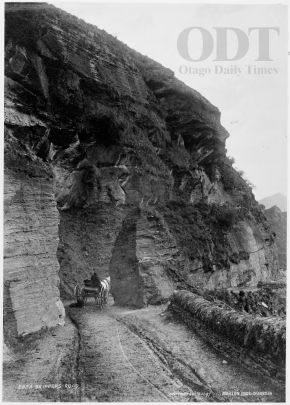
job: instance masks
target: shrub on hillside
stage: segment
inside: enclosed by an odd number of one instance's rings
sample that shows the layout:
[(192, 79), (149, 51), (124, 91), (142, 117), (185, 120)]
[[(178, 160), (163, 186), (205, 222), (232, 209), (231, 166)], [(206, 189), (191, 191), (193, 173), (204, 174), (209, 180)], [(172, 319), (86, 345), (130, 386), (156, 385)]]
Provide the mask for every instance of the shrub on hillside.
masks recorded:
[(232, 208), (231, 206), (225, 204), (225, 205), (220, 206), (217, 212), (217, 218), (219, 222), (220, 225), (225, 228), (232, 228), (236, 221), (237, 217), (236, 211), (233, 206)]

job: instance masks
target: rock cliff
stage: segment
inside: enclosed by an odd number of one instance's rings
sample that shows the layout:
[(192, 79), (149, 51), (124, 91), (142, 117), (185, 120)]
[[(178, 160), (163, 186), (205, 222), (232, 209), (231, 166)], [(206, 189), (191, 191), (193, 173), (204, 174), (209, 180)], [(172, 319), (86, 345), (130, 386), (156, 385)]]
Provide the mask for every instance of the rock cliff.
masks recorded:
[(263, 211), (272, 228), (276, 235), (276, 241), (278, 252), (278, 257), (280, 269), (287, 270), (287, 212), (282, 212), (280, 208), (275, 205), (272, 207)]
[(46, 327), (51, 327), (64, 322), (64, 311), (59, 292), (59, 266), (56, 256), (56, 252), (58, 244), (58, 213), (52, 187), (52, 173), (47, 165), (23, 147), (14, 136), (16, 126), (21, 126), (24, 131), (30, 129), (34, 130), (37, 124), (33, 121), (33, 117), (22, 114), (17, 115), (17, 125), (14, 114), (6, 114), (5, 147), (4, 202), (4, 330), (5, 340), (11, 343), (19, 336), (34, 332)]
[[(251, 285), (278, 277), (278, 267), (275, 237), (250, 188), (235, 170), (226, 154), (225, 141), (229, 135), (221, 125), (219, 110), (197, 92), (176, 79), (173, 72), (130, 48), (105, 32), (46, 3), (6, 3), (6, 24), (5, 44), (6, 100), (7, 178), (5, 182), (10, 208), (5, 216), (7, 232), (11, 226), (15, 234), (7, 238), (8, 250), (5, 269), (11, 325), (17, 323), (19, 333), (36, 329), (42, 324), (55, 324), (61, 310), (57, 285), (57, 258), (60, 265), (60, 288), (62, 296), (71, 295), (74, 284), (83, 280), (95, 269), (101, 278), (111, 274), (113, 298), (117, 304), (138, 307), (167, 300), (179, 283), (210, 288)], [(27, 308), (41, 319), (43, 311), (51, 317), (49, 321), (31, 321), (32, 325), (24, 329), (20, 326)]]

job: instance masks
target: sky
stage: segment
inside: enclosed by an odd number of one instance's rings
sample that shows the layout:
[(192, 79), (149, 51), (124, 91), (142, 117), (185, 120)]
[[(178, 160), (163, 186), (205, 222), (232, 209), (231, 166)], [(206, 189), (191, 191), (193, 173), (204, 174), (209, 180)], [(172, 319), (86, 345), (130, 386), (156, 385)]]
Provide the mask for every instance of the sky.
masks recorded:
[[(205, 4), (200, 0), (196, 5), (193, 0), (189, 3), (108, 2), (104, 3), (96, 1), (92, 2), (62, 1), (50, 3), (110, 33), (132, 48), (170, 68), (177, 78), (199, 92), (220, 110), (222, 124), (231, 135), (226, 141), (227, 155), (235, 158), (234, 166), (245, 172), (245, 176), (255, 187), (253, 191), (257, 200), (278, 193), (287, 194), (287, 62), (288, 55), (287, 42), (287, 8), (285, 0), (272, 5), (270, 0), (256, 5), (242, 0), (238, 2), (246, 4)], [(204, 61), (186, 60), (177, 47), (178, 37), (188, 27), (203, 27), (213, 38), (213, 51)], [(217, 29), (226, 27), (242, 30), (249, 40), (248, 50), (240, 60), (228, 61), (215, 61), (217, 54)], [(193, 29), (182, 43), (188, 51), (189, 59), (199, 59), (203, 49), (203, 41), (199, 30)], [(269, 56), (271, 60), (257, 61), (259, 54), (259, 45), (263, 47), (264, 41), (259, 41), (258, 29), (248, 34), (249, 27), (278, 27), (279, 33), (271, 29), (269, 36)], [(233, 30), (229, 30), (226, 50), (229, 60), (234, 57), (238, 49), (237, 37)], [(263, 68), (263, 74), (253, 67)], [(226, 48), (220, 44), (220, 49)], [(201, 74), (206, 69), (207, 74)]]

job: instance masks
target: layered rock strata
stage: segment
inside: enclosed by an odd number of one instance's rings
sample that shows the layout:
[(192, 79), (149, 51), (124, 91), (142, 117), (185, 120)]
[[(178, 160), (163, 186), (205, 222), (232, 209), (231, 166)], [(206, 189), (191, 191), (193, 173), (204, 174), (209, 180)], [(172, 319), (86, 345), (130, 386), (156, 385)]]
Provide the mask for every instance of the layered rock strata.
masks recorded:
[(221, 287), (255, 285), (259, 281), (267, 281), (278, 277), (278, 266), (274, 234), (247, 184), (233, 168), (231, 160), (226, 157), (225, 141), (229, 133), (220, 125), (220, 111), (197, 92), (176, 79), (172, 71), (136, 52), (105, 32), (45, 3), (11, 3), (6, 6), (6, 120), (9, 142), (14, 142), (31, 157), (52, 170), (53, 180), (49, 178), (49, 187), (53, 184), (54, 195), (60, 215), (58, 259), (60, 263), (61, 292), (70, 295), (76, 282), (81, 282), (95, 269), (102, 279), (110, 273), (116, 304), (142, 306), (167, 300), (175, 285), (181, 282), (193, 286)]
[[(14, 124), (9, 123), (6, 140), (4, 190), (4, 326), (5, 340), (10, 343), (15, 338), (47, 327), (51, 327), (64, 322), (64, 311), (59, 292), (59, 266), (56, 256), (56, 252), (58, 244), (58, 228), (59, 218), (52, 188), (52, 174), (48, 167), (39, 160), (21, 149), (9, 130)], [(18, 125), (25, 124), (19, 116)], [(6, 123), (10, 119), (6, 116)]]
[(175, 242), (163, 221), (159, 218), (153, 215), (148, 209), (137, 208), (127, 215), (123, 222), (121, 230), (117, 238), (110, 264), (110, 272), (112, 279), (112, 288), (114, 299), (119, 305), (141, 307), (151, 304), (159, 304), (167, 301), (173, 292), (174, 288), (174, 282), (168, 268), (173, 256), (178, 254), (178, 250)]

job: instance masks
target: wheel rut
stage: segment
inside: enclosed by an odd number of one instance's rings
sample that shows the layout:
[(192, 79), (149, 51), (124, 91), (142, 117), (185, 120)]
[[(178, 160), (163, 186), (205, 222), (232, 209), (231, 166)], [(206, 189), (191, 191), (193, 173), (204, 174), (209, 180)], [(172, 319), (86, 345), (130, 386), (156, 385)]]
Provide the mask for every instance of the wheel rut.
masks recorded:
[[(176, 376), (168, 366), (156, 354), (141, 337), (132, 332), (128, 327), (103, 310), (99, 310), (88, 306), (84, 309), (70, 308), (70, 316), (79, 329), (81, 338), (80, 360), (78, 365), (81, 378), (81, 401), (116, 402), (149, 402), (194, 401), (201, 402), (200, 397), (196, 396), (189, 385)], [(202, 387), (198, 383), (195, 388)]]
[[(101, 310), (92, 304), (82, 308), (69, 308), (70, 316), (78, 330), (79, 341), (78, 348), (78, 359), (76, 363), (76, 373), (79, 386), (79, 402), (230, 402), (247, 402), (250, 397), (235, 396), (230, 398), (222, 393), (228, 391), (238, 392), (243, 391), (252, 392), (273, 391), (272, 397), (263, 397), (263, 402), (278, 400), (284, 396), (282, 390), (274, 384), (270, 385), (235, 362), (225, 361), (223, 356), (212, 349), (181, 322), (176, 322), (164, 305), (163, 314), (161, 307), (153, 307), (136, 310), (115, 307), (110, 304)], [(250, 399), (258, 400), (254, 396)]]
[(80, 361), (82, 354), (82, 338), (81, 331), (77, 322), (72, 313), (72, 311), (68, 310), (68, 315), (70, 319), (75, 327), (77, 332), (77, 340), (75, 358), (76, 358), (75, 363), (75, 370), (74, 370), (76, 377), (76, 381), (77, 385), (75, 394), (75, 398), (76, 402), (82, 402), (82, 388), (83, 390), (82, 383), (82, 375), (83, 371), (81, 366)]
[(205, 379), (200, 376), (197, 370), (185, 361), (174, 354), (163, 344), (161, 344), (155, 339), (146, 334), (143, 329), (137, 327), (137, 325), (128, 325), (124, 319), (119, 319), (118, 321), (124, 324), (130, 332), (140, 339), (141, 341), (145, 343), (149, 351), (158, 358), (160, 362), (164, 365), (165, 369), (164, 373), (166, 373), (172, 377), (174, 377), (176, 387), (180, 387), (182, 385), (187, 388), (187, 397), (195, 397), (195, 391), (207, 399), (207, 402), (215, 401), (222, 402), (225, 400), (208, 385)]
[[(46, 332), (38, 340), (25, 342), (25, 351), (5, 366), (4, 372), (3, 397), (5, 401), (40, 402), (52, 401), (57, 402), (247, 402), (285, 402), (285, 388), (278, 383), (260, 377), (255, 371), (244, 367), (238, 360), (225, 358), (222, 352), (214, 349), (203, 339), (167, 310), (166, 305), (134, 310), (113, 306), (112, 301), (102, 310), (90, 304), (84, 308), (67, 307), (67, 316), (65, 325)], [(246, 396), (240, 395), (239, 392), (247, 392)]]

